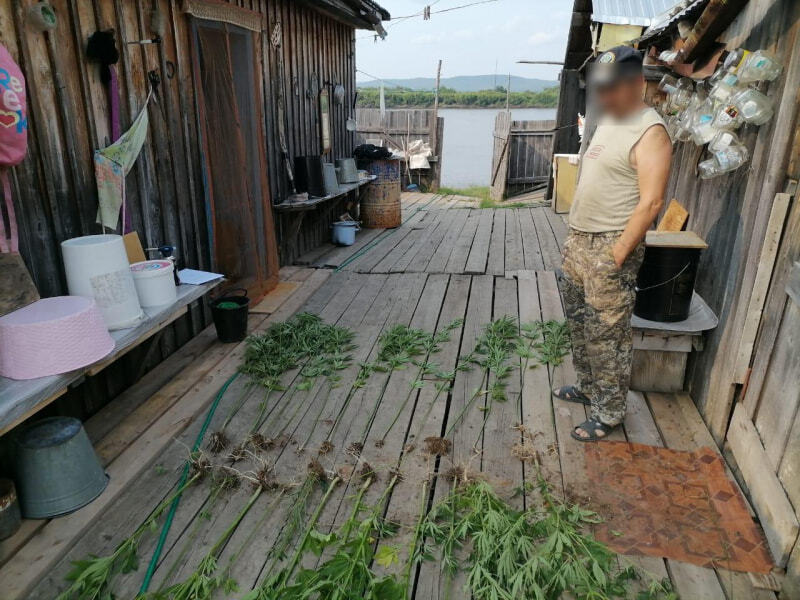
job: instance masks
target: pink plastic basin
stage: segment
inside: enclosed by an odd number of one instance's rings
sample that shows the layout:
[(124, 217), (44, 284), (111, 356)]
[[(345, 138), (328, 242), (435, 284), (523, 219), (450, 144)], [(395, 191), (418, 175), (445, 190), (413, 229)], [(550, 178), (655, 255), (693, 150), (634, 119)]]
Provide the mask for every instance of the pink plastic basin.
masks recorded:
[(113, 350), (115, 343), (109, 334), (100, 311), (93, 299), (79, 296), (64, 296), (43, 299), (4, 316), (0, 317), (0, 375), (14, 379), (30, 379), (68, 372), (91, 364), (106, 356)]

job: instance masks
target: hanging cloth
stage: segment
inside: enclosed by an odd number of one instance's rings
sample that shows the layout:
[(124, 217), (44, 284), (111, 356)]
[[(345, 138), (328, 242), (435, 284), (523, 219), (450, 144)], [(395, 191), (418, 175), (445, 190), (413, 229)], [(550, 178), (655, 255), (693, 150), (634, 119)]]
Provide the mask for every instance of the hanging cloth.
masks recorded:
[(125, 176), (129, 173), (139, 154), (144, 143), (149, 125), (147, 106), (152, 95), (152, 89), (146, 99), (140, 112), (129, 129), (119, 137), (117, 141), (103, 149), (95, 151), (94, 158), (99, 202), (97, 221), (105, 228), (116, 229), (119, 221), (120, 208), (122, 210), (123, 222), (126, 222), (125, 191)]

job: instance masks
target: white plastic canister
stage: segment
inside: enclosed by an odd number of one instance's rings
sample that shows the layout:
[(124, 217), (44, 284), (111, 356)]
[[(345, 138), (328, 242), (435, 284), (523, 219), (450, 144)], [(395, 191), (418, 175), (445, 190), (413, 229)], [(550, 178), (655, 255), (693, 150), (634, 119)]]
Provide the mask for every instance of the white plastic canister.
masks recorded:
[(130, 267), (141, 306), (146, 308), (171, 304), (176, 301), (177, 295), (173, 272), (173, 263), (168, 260), (151, 260), (133, 263)]
[(134, 326), (144, 316), (138, 299), (123, 240), (121, 236), (109, 234), (78, 237), (63, 241), (61, 245), (69, 293), (75, 296), (93, 297), (102, 312), (105, 323), (110, 330), (124, 329)]

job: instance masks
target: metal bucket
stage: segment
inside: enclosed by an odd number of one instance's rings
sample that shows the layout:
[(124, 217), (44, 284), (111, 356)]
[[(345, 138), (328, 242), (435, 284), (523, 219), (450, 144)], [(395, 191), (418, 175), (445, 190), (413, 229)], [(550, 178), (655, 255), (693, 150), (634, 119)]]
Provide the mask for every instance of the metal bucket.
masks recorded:
[(399, 160), (392, 159), (390, 160), (373, 160), (368, 163), (368, 172), (372, 175), (376, 175), (377, 179), (365, 187), (361, 197), (360, 210), (360, 219), (364, 228), (393, 228), (398, 227), (402, 224), (401, 205), (401, 173)]
[(637, 278), (637, 292), (634, 310), (635, 315), (644, 319), (661, 322), (679, 322), (688, 318), (701, 253), (701, 249), (691, 248), (648, 247), (645, 249), (644, 259)]
[(336, 166), (338, 177), (339, 184), (356, 183), (359, 181), (359, 177), (355, 159), (352, 158), (336, 159)]
[(19, 504), (14, 483), (9, 479), (0, 478), (0, 540), (6, 539), (14, 535), (21, 525), (21, 517)]
[(65, 514), (81, 508), (99, 496), (107, 486), (108, 480), (80, 421), (69, 417), (49, 417), (33, 423), (18, 434), (15, 439), (15, 469), (21, 510), (24, 517), (34, 519), (53, 517)]

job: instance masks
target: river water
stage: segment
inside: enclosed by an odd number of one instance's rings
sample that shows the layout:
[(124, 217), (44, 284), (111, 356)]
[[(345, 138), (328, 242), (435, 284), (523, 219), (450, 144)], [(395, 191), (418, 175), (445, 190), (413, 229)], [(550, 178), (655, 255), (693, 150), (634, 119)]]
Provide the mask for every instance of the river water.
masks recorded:
[[(491, 167), (493, 148), (493, 132), (496, 115), (503, 109), (440, 109), (439, 113), (444, 119), (443, 161), (441, 186), (460, 188), (475, 185), (488, 187), (491, 177)], [(540, 120), (555, 119), (556, 109), (514, 109), (511, 116), (515, 120)]]

